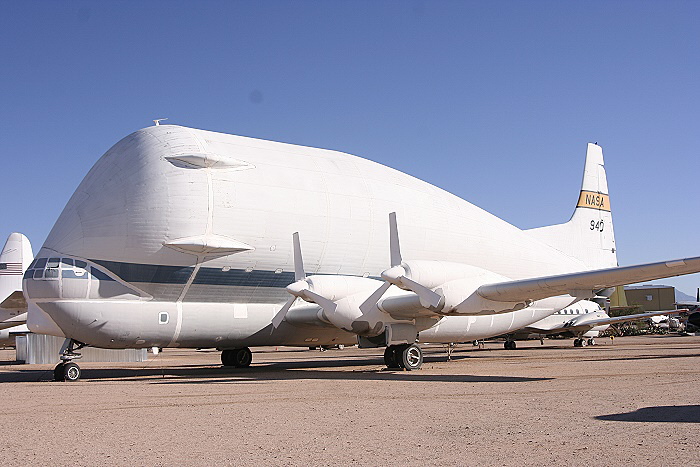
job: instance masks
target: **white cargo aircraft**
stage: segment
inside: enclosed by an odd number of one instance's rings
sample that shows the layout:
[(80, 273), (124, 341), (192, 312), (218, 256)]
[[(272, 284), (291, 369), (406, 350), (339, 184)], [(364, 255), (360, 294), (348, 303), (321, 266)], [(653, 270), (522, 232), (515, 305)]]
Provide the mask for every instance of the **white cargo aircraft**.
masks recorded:
[(589, 143), (581, 191), (572, 220), (563, 224), (524, 231), (443, 190), (398, 171), (349, 154), (163, 124), (138, 131), (119, 141), (93, 166), (67, 204), (24, 278), (24, 288), (29, 305), (28, 325), (31, 331), (67, 337), (55, 379), (78, 380), (77, 350), (85, 345), (109, 348), (178, 347), (215, 347), (222, 350), (222, 364), (241, 367), (251, 364), (251, 347), (268, 345), (313, 346), (358, 343), (362, 346), (387, 347), (384, 358), (389, 367), (420, 368), (423, 354), (416, 342), (446, 343), (486, 338), (514, 331), (610, 287), (700, 271), (700, 257), (618, 268), (613, 228), (601, 147)]
[(516, 349), (515, 340), (524, 339), (534, 334), (541, 338), (548, 335), (562, 335), (574, 338), (573, 344), (576, 348), (595, 344), (595, 338), (613, 324), (638, 321), (671, 314), (675, 314), (688, 311), (688, 309), (680, 309), (648, 312), (614, 317), (610, 317), (598, 303), (587, 300), (581, 300), (538, 321), (522, 328), (509, 336), (503, 346), (507, 349)]

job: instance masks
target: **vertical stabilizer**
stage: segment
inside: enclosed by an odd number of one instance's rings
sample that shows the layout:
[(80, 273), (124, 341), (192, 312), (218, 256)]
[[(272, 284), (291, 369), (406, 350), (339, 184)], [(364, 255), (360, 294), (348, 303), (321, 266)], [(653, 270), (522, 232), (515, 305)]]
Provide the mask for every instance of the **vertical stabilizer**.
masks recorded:
[(598, 144), (588, 143), (587, 152), (581, 189), (574, 213), (570, 220), (566, 223), (529, 230), (530, 234), (553, 247), (585, 263), (587, 267), (594, 269), (618, 266), (617, 261), (611, 207), (602, 149)]
[(33, 259), (33, 255), (30, 243), (26, 236), (20, 233), (11, 233), (6, 242), (0, 255), (0, 303), (2, 302), (15, 292), (22, 292), (22, 282), (23, 274)]

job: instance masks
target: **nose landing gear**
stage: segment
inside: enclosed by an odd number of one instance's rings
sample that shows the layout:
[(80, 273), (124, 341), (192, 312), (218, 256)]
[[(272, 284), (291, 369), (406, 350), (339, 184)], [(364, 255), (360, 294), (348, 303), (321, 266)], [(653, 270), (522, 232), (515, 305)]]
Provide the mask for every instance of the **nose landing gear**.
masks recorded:
[(82, 358), (82, 355), (76, 351), (81, 349), (87, 345), (81, 342), (68, 338), (64, 343), (61, 349), (61, 353), (60, 358), (61, 362), (54, 369), (54, 381), (61, 382), (65, 381), (72, 382), (80, 380), (81, 372), (80, 367), (71, 360), (73, 360)]

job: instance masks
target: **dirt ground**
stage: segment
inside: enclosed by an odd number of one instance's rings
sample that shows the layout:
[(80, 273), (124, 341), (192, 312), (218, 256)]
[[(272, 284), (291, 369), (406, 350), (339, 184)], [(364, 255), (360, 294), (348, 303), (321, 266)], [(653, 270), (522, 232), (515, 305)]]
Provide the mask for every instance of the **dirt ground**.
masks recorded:
[(699, 465), (700, 456), (700, 337), (644, 336), (601, 340), (595, 347), (573, 348), (571, 340), (519, 341), (517, 350), (505, 351), (500, 342), (487, 343), (483, 350), (469, 345), (458, 346), (450, 362), (441, 346), (426, 346), (424, 368), (414, 372), (384, 370), (381, 349), (316, 351), (281, 348), (254, 349), (253, 365), (248, 369), (224, 369), (219, 364), (219, 352), (168, 349), (145, 363), (82, 363), (83, 379), (75, 383), (53, 383), (51, 365), (16, 365), (13, 350), (0, 350), (0, 413), (3, 423), (0, 463), (11, 465), (478, 465)]

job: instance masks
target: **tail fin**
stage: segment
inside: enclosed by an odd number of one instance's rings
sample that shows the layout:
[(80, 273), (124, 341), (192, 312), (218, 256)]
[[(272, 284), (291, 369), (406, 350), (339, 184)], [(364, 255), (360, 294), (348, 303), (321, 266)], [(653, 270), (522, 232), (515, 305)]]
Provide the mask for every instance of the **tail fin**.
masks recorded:
[(567, 223), (533, 229), (527, 231), (533, 236), (545, 243), (571, 256), (580, 260), (590, 268), (594, 269), (618, 266), (617, 260), (611, 209), (602, 149), (598, 144), (588, 143), (586, 159), (580, 195), (573, 215)]
[(22, 295), (22, 284), (23, 274), (33, 259), (33, 255), (30, 243), (26, 236), (20, 233), (11, 233), (6, 242), (0, 255), (0, 307), (15, 309), (16, 305), (24, 302)]

